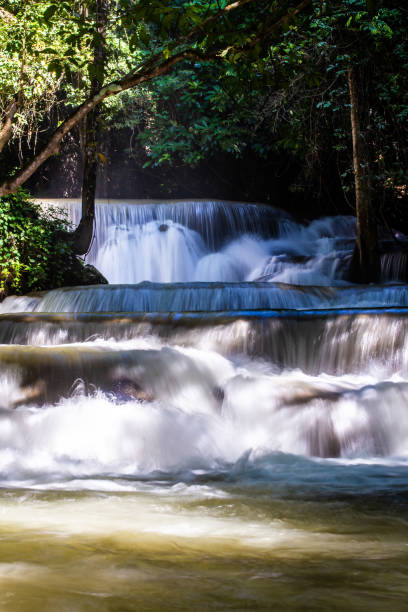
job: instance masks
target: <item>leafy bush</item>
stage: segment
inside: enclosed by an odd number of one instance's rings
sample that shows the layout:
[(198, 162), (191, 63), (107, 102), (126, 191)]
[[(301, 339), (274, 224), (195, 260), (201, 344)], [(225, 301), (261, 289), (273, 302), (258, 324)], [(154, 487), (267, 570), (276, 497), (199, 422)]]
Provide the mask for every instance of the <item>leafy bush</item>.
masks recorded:
[(21, 190), (15, 194), (0, 198), (0, 298), (12, 293), (19, 294), (62, 286), (66, 284), (71, 284), (79, 275), (82, 265), (72, 252), (68, 232), (69, 226), (61, 211), (50, 209), (44, 212), (40, 206), (31, 200), (27, 192)]

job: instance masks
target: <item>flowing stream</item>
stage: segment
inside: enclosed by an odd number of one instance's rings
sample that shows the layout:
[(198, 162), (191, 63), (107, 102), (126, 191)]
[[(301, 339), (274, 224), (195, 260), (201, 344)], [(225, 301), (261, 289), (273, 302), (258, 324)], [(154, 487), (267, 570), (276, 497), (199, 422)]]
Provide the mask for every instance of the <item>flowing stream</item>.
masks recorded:
[[(10, 612), (42, 611), (225, 610), (408, 610), (408, 286), (398, 282), (402, 267), (383, 257), (383, 285), (356, 288), (345, 279), (355, 237), (355, 219), (346, 216), (301, 223), (270, 207), (226, 202), (101, 202), (97, 204), (96, 236), (86, 260), (99, 268), (110, 285), (67, 288), (21, 297), (10, 297), (0, 304), (0, 537), (0, 610)], [(74, 224), (79, 219), (79, 201), (53, 201), (43, 205), (64, 207)]]

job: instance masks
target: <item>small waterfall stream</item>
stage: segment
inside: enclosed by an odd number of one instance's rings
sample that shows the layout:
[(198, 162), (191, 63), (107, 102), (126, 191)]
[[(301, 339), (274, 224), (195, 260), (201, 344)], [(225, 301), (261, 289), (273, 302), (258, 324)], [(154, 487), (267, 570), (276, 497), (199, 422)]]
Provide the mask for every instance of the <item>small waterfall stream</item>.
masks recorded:
[[(317, 568), (327, 574), (343, 608), (361, 610), (369, 603), (364, 594), (379, 581), (402, 603), (408, 596), (406, 587), (394, 588), (407, 554), (406, 543), (408, 461), (408, 287), (389, 276), (385, 285), (359, 287), (346, 283), (345, 276), (355, 237), (355, 220), (350, 217), (327, 218), (301, 224), (272, 207), (218, 202), (101, 202), (97, 204), (95, 240), (86, 261), (95, 264), (108, 279), (110, 285), (66, 288), (20, 297), (10, 296), (0, 306), (0, 495), (4, 507), (0, 519), (4, 563), (0, 561), (0, 578), (10, 596), (0, 596), (1, 609), (25, 611), (25, 590), (35, 602), (29, 609), (99, 610), (180, 609), (268, 609), (272, 603), (278, 610), (300, 595), (297, 584), (311, 584)], [(328, 610), (334, 595), (316, 583), (312, 606), (292, 609)], [(73, 223), (78, 221), (79, 201), (48, 201), (43, 205), (64, 207)], [(354, 606), (354, 583), (361, 594), (362, 607)]]

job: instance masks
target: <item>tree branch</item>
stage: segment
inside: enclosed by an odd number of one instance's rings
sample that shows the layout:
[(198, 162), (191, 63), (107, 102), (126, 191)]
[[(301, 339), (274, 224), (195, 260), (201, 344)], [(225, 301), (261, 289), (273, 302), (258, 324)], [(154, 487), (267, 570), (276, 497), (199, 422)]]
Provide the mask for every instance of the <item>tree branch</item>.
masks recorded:
[(136, 74), (132, 72), (124, 77), (105, 86), (89, 98), (80, 106), (56, 129), (43, 149), (25, 167), (3, 183), (0, 188), (0, 197), (14, 192), (33, 175), (36, 170), (50, 157), (58, 153), (62, 138), (91, 111), (106, 98), (114, 95), (168, 73), (176, 64), (186, 59), (202, 60), (204, 56), (192, 49), (179, 53), (155, 66), (150, 66), (150, 61), (144, 71), (141, 67)]
[[(91, 96), (70, 115), (63, 122), (54, 132), (45, 146), (27, 165), (12, 177), (7, 179), (0, 187), (0, 197), (14, 192), (33, 175), (36, 170), (51, 156), (58, 153), (61, 142), (65, 135), (99, 104), (108, 97), (116, 95), (122, 92), (170, 72), (174, 66), (182, 61), (190, 59), (201, 62), (216, 58), (225, 48), (221, 47), (206, 53), (202, 53), (196, 49), (190, 48), (183, 50), (164, 60), (162, 52), (157, 54), (120, 79), (108, 84)], [(238, 45), (239, 50), (246, 50), (251, 48), (261, 41), (277, 31), (289, 22), (306, 7), (311, 4), (312, 0), (302, 0), (299, 4), (271, 26), (262, 29), (258, 36), (242, 47)], [(225, 14), (255, 0), (239, 0), (226, 6), (221, 12)]]
[(204, 19), (201, 23), (190, 30), (189, 33), (181, 40), (184, 41), (191, 40), (195, 34), (199, 33), (205, 27), (210, 23), (214, 21), (236, 9), (240, 8), (246, 4), (257, 0), (238, 0), (233, 2), (222, 9), (218, 11), (214, 14)]

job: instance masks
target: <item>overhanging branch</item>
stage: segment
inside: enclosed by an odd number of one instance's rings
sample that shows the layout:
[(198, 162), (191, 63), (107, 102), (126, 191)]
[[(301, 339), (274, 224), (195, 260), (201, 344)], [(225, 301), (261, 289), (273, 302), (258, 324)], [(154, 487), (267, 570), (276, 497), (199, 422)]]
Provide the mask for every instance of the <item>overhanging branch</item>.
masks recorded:
[[(53, 155), (58, 153), (61, 142), (65, 135), (99, 104), (105, 99), (158, 77), (166, 74), (172, 70), (175, 65), (185, 60), (206, 61), (215, 58), (225, 51), (225, 47), (218, 47), (207, 53), (201, 53), (197, 48), (189, 48), (178, 52), (165, 60), (162, 53), (157, 54), (120, 79), (106, 85), (89, 98), (72, 113), (63, 122), (54, 132), (42, 150), (21, 170), (12, 177), (7, 179), (0, 187), (0, 197), (14, 192), (31, 177), (42, 164)], [(290, 10), (281, 18), (270, 26), (262, 28), (255, 38), (245, 45), (228, 46), (242, 51), (248, 50), (261, 41), (273, 34), (286, 25), (312, 2), (312, 0), (303, 0)], [(235, 9), (255, 0), (239, 0), (224, 7), (224, 13)], [(185, 39), (181, 39), (177, 42), (181, 44)]]

